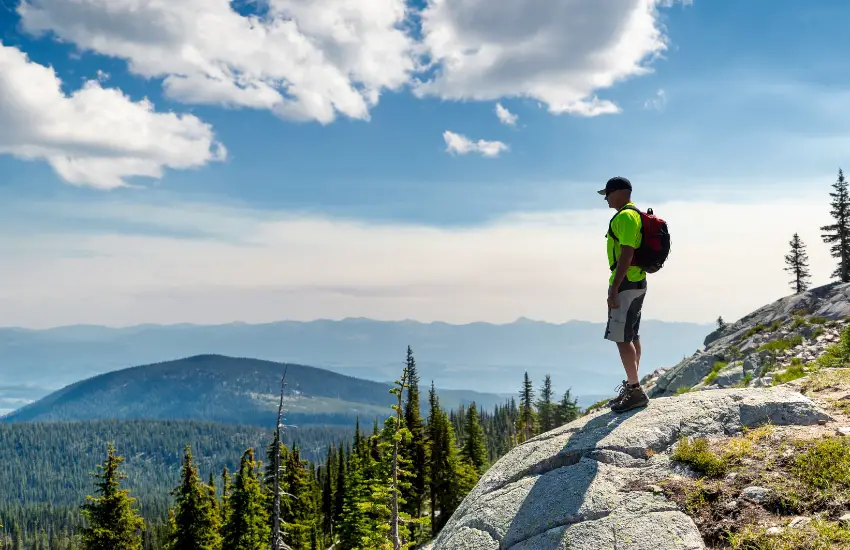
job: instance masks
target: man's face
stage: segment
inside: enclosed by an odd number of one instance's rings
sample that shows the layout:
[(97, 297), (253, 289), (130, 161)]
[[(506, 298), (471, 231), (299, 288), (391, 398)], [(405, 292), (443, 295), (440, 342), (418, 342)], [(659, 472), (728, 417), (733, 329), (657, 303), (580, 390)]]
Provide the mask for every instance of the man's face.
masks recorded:
[(605, 199), (610, 209), (611, 208), (616, 209), (618, 204), (620, 204), (620, 197), (623, 193), (622, 189), (621, 190), (613, 191), (605, 196)]

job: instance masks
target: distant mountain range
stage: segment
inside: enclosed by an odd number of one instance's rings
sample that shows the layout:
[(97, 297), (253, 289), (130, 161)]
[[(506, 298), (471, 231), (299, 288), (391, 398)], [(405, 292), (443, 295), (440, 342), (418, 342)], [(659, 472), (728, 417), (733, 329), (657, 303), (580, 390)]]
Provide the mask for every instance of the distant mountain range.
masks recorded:
[[(573, 322), (554, 324), (523, 319), (507, 324), (474, 323), (458, 325), (439, 322), (383, 321), (354, 318), (339, 321), (323, 320), (308, 322), (285, 321), (263, 324), (188, 325), (142, 325), (124, 328), (79, 325), (42, 330), (0, 328), (0, 410), (11, 410), (76, 381), (118, 369), (204, 354), (218, 354), (310, 365), (365, 379), (390, 382), (399, 375), (408, 344), (413, 348), (424, 385), (434, 379), (436, 387), (515, 395), (526, 370), (538, 388), (545, 374), (551, 373), (557, 394), (569, 388), (584, 401), (609, 394), (624, 376), (614, 345), (603, 340), (604, 323)], [(642, 327), (644, 346), (641, 373), (674, 364), (702, 346), (703, 337), (713, 329), (712, 325), (644, 320)]]
[[(203, 355), (178, 360), (129, 368), (100, 375), (73, 384), (0, 418), (0, 422), (116, 420), (196, 420), (237, 425), (252, 425), (272, 429), (275, 424), (282, 374), (286, 374), (286, 389), (284, 394), (285, 422), (298, 427), (315, 426), (343, 426), (350, 429), (358, 416), (366, 429), (370, 429), (376, 417), (380, 425), (392, 412), (391, 405), (395, 399), (388, 384), (356, 378), (308, 366), (212, 355)], [(461, 390), (437, 390), (441, 405), (448, 410), (474, 401), (482, 408), (490, 409), (506, 401), (504, 396)], [(427, 384), (420, 386), (423, 418), (428, 416)]]

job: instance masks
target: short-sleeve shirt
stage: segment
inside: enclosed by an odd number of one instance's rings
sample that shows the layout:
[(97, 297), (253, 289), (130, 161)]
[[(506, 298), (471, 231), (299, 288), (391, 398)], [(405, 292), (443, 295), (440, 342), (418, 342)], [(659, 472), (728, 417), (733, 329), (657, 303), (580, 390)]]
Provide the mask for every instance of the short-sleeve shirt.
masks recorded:
[[(619, 241), (612, 238), (610, 234), (607, 235), (607, 253), (609, 266), (613, 265), (616, 259), (621, 258), (621, 244), (637, 249), (641, 243), (641, 217), (639, 213), (625, 207), (617, 212), (611, 223), (611, 229)], [(626, 277), (630, 282), (637, 282), (646, 278), (646, 272), (638, 267), (632, 266), (627, 270)], [(612, 269), (608, 284), (613, 284), (615, 271)], [(630, 201), (626, 206), (636, 207)]]

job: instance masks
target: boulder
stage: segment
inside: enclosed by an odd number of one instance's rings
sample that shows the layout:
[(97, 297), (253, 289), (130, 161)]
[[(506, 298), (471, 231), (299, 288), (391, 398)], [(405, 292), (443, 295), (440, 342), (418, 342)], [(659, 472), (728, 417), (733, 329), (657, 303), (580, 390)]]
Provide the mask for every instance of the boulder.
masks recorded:
[(741, 362), (736, 362), (721, 370), (718, 374), (713, 383), (722, 388), (727, 388), (732, 387), (744, 380), (744, 369)]
[(754, 378), (758, 376), (763, 365), (763, 360), (759, 354), (751, 354), (744, 359), (743, 364), (743, 372), (750, 375)]
[(714, 366), (721, 358), (713, 354), (699, 353), (661, 375), (648, 393), (651, 397), (669, 395), (674, 393), (681, 388), (691, 388), (699, 383), (707, 376)]
[(619, 415), (606, 411), (590, 415), (524, 442), (497, 461), (468, 494), (433, 543), (436, 550), (474, 549), (479, 550), (595, 550), (603, 548), (628, 548), (632, 550), (693, 550), (706, 548), (694, 521), (652, 486), (674, 474), (693, 475), (689, 469), (669, 460), (669, 452), (681, 436), (725, 436), (765, 423), (810, 425), (830, 418), (809, 399), (789, 389), (776, 387), (767, 389), (724, 389), (653, 399), (646, 408)]

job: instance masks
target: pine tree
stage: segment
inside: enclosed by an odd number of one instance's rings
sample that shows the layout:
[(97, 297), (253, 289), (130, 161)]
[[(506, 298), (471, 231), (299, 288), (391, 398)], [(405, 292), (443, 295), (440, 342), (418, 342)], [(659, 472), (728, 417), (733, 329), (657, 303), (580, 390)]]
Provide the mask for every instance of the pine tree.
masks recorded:
[(725, 321), (723, 320), (722, 316), (719, 316), (716, 322), (718, 330), (723, 330), (725, 329), (727, 325)]
[(345, 470), (343, 506), (338, 530), (340, 546), (344, 549), (351, 550), (359, 548), (362, 541), (367, 535), (366, 515), (361, 506), (368, 501), (367, 484), (364, 478), (363, 459), (360, 453), (353, 449), (349, 455)]
[(809, 281), (811, 277), (809, 270), (808, 258), (805, 245), (796, 232), (790, 242), (791, 250), (785, 257), (785, 262), (788, 266), (784, 269), (792, 274), (793, 278), (790, 284), (797, 294), (809, 289)]
[(520, 425), (518, 431), (522, 432), (522, 441), (530, 439), (535, 433), (535, 412), (533, 407), (534, 397), (534, 393), (531, 380), (526, 370), (524, 377), (523, 387), (520, 391)]
[(340, 441), (337, 456), (337, 464), (334, 500), (333, 522), (335, 526), (339, 526), (342, 517), (345, 497), (346, 463), (345, 449)]
[(333, 534), (334, 528), (334, 509), (333, 468), (336, 459), (333, 452), (333, 446), (329, 445), (327, 451), (325, 466), (322, 471), (322, 494), (321, 498), (322, 506), (322, 528), (325, 533)]
[[(469, 462), (460, 459), (452, 424), (447, 414), (442, 410), (432, 381), (429, 397), (430, 410), (427, 430), (431, 453), (429, 464), (429, 488), (431, 503), (431, 527), (433, 537), (439, 532), (451, 516), (463, 498), (474, 486), (478, 478), (477, 472)], [(439, 517), (435, 514), (439, 510)]]
[(579, 417), (580, 411), (576, 399), (571, 398), (571, 390), (567, 389), (561, 401), (557, 407), (557, 419), (558, 425), (563, 425), (571, 422)]
[(281, 517), (285, 543), (294, 550), (307, 550), (315, 512), (315, 504), (313, 500), (313, 481), (306, 470), (304, 461), (301, 459), (299, 447), (295, 447), (287, 455), (287, 459), (284, 469), (284, 477), (281, 484), (287, 490), (286, 500), (290, 501)]
[(221, 473), (222, 482), (222, 497), (220, 507), (220, 516), (222, 524), (226, 524), (230, 515), (230, 506), (229, 502), (231, 489), (231, 479), (227, 468), (225, 465)]
[(213, 500), (211, 501), (208, 487), (202, 484), (189, 447), (187, 444), (184, 454), (184, 460), (181, 475), (182, 483), (171, 493), (175, 496), (176, 504), (172, 511), (172, 529), (165, 550), (217, 550), (221, 548), (220, 523), (218, 511)]
[(553, 392), (552, 388), (551, 377), (548, 373), (545, 377), (544, 383), (541, 389), (541, 397), (538, 403), (539, 424), (541, 433), (548, 432), (556, 427), (555, 407), (552, 401)]
[(406, 513), (415, 518), (419, 518), (422, 514), (423, 505), (426, 497), (427, 473), (427, 445), (424, 422), (421, 413), (419, 382), (419, 377), (412, 349), (408, 346), (406, 359), (409, 381), (404, 413), (404, 423), (411, 436), (409, 441), (402, 446), (402, 454), (408, 462), (411, 473), (410, 484), (403, 492), (403, 498), (406, 502), (403, 508)]
[(465, 433), (465, 438), (463, 447), (461, 453), (462, 457), (470, 463), (475, 469), (478, 474), (483, 474), (487, 468), (487, 452), (484, 432), (480, 424), (476, 405), (473, 401), (466, 412)]
[(129, 496), (129, 490), (120, 489), (120, 480), (127, 477), (118, 471), (124, 458), (117, 455), (114, 445), (110, 442), (107, 449), (107, 458), (103, 465), (97, 466), (103, 472), (93, 474), (99, 481), (95, 483), (99, 493), (97, 497), (88, 496), (81, 512), (89, 525), (80, 528), (82, 550), (141, 550), (144, 521), (134, 507), (136, 499)]
[(831, 208), (831, 215), (835, 223), (821, 227), (824, 242), (832, 245), (830, 249), (832, 257), (838, 258), (839, 264), (830, 277), (839, 279), (843, 283), (850, 282), (850, 193), (847, 180), (844, 179), (843, 171), (839, 168), (838, 179), (833, 185), (834, 192), (830, 193), (832, 199)]
[(242, 456), (239, 470), (235, 477), (229, 502), (230, 512), (228, 520), (223, 529), (223, 550), (265, 550), (270, 541), (269, 519), (266, 502), (258, 476), (259, 465), (254, 458), (254, 450), (250, 447)]

